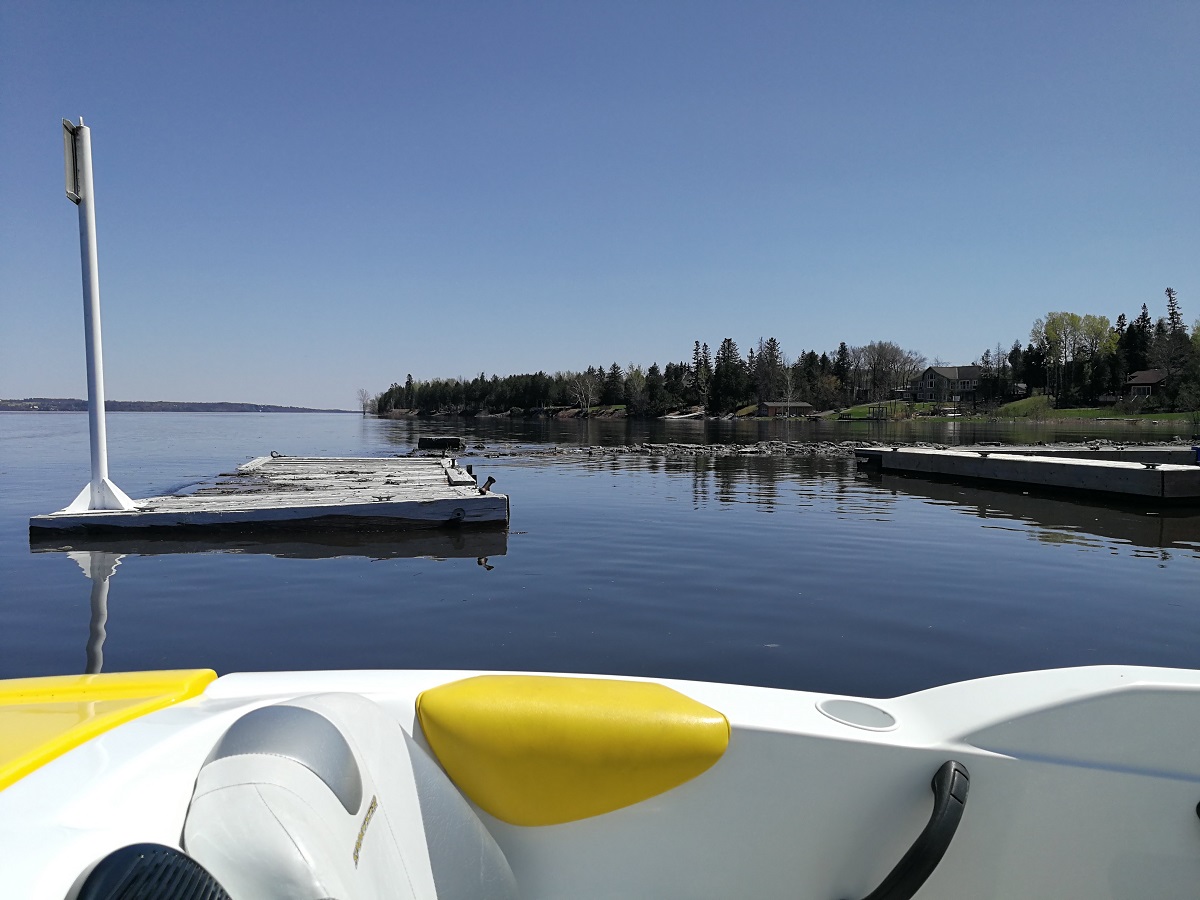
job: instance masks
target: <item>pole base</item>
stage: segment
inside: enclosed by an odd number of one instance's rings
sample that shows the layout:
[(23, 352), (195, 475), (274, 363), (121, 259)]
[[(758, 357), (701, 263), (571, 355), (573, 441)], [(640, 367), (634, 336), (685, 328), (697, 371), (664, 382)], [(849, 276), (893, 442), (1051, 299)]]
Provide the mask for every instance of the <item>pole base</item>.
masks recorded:
[(61, 511), (73, 513), (95, 510), (130, 511), (136, 509), (135, 502), (106, 477), (97, 482), (89, 482), (71, 504)]

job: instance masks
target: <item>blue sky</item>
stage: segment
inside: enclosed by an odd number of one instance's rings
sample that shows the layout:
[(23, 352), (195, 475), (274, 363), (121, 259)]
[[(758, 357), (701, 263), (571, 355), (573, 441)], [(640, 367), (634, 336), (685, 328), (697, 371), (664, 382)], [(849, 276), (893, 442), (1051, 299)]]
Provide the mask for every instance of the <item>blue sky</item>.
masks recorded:
[(1108, 315), (1164, 312), (1163, 288), (1175, 287), (1189, 323), (1200, 314), (1200, 3), (449, 2), (445, 3), (0, 2), (0, 397), (85, 396), (77, 212), (63, 194), (60, 119), (83, 116), (93, 133), (108, 397), (115, 399), (231, 400), (349, 408), (359, 386), (376, 392), (405, 379), (690, 359), (692, 342), (776, 336), (789, 354), (888, 339), (949, 363), (967, 363), (998, 341), (1026, 340), (1034, 317), (1059, 309)]

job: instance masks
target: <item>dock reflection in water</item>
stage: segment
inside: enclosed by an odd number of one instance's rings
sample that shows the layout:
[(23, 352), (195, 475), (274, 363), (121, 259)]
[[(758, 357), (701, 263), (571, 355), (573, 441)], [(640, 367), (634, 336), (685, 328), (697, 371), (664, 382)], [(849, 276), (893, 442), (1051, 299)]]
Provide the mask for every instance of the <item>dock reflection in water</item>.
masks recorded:
[(1007, 520), (1034, 527), (1030, 533), (1034, 539), (1049, 543), (1073, 543), (1098, 547), (1097, 537), (1149, 549), (1181, 549), (1200, 557), (1200, 515), (1196, 509), (1180, 508), (1149, 510), (1144, 506), (1124, 505), (1114, 501), (1039, 496), (1018, 491), (1005, 491), (884, 473), (865, 480), (890, 493), (906, 495), (953, 507), (961, 512), (983, 519)]
[(456, 529), (452, 528), (390, 533), (329, 532), (192, 539), (188, 540), (104, 535), (95, 536), (54, 534), (45, 538), (31, 538), (30, 548), (33, 553), (63, 553), (77, 564), (91, 582), (89, 635), (86, 650), (85, 675), (103, 671), (103, 648), (107, 633), (109, 583), (125, 557), (206, 553), (263, 554), (283, 559), (320, 559), (360, 557), (376, 560), (411, 558), (454, 559), (475, 558), (478, 565), (491, 569), (489, 558), (507, 554), (508, 529)]
[(829, 457), (707, 456), (646, 457), (625, 455), (584, 461), (584, 468), (613, 474), (646, 472), (689, 484), (691, 506), (697, 510), (710, 506), (727, 508), (746, 504), (763, 513), (829, 508), (840, 518), (857, 522), (887, 523), (893, 520), (898, 500), (907, 497), (956, 510), (979, 519), (996, 521), (983, 527), (1009, 528), (1040, 542), (1102, 548), (1106, 541), (1151, 550), (1183, 550), (1200, 559), (1200, 507), (1176, 506), (1155, 509), (1137, 501), (1123, 501), (1118, 497), (1090, 498), (1085, 495), (1041, 494), (986, 486), (978, 482), (964, 483), (861, 470), (850, 459)]

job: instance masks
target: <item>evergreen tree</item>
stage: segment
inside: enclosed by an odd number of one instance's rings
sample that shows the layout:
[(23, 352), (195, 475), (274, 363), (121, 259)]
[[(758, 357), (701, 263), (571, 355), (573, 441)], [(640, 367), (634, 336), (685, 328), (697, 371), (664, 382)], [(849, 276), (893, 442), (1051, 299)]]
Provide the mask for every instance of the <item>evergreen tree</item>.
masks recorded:
[(748, 397), (749, 387), (749, 373), (735, 342), (730, 338), (726, 338), (722, 342), (717, 353), (708, 400), (708, 409), (711, 414), (718, 415), (734, 411)]
[(1174, 290), (1169, 288), (1165, 290), (1166, 298), (1166, 326), (1172, 335), (1186, 335), (1189, 327), (1183, 324), (1183, 314), (1180, 310), (1180, 302)]
[(1153, 323), (1148, 311), (1147, 305), (1143, 304), (1139, 315), (1129, 327), (1126, 333), (1126, 349), (1127, 364), (1131, 372), (1146, 370), (1149, 366), (1149, 351), (1153, 335)]
[(1180, 380), (1191, 364), (1193, 355), (1193, 347), (1183, 320), (1175, 290), (1166, 288), (1168, 315), (1157, 322), (1148, 357), (1151, 366), (1166, 372), (1167, 382), (1164, 386), (1167, 395), (1173, 402), (1178, 395)]
[(851, 362), (849, 348), (844, 341), (839, 343), (833, 367), (832, 374), (844, 384), (848, 382)]
[(691, 370), (687, 364), (683, 362), (668, 363), (663, 372), (663, 386), (664, 390), (663, 403), (665, 407), (672, 408), (691, 403), (690, 396), (690, 382), (692, 375)]
[(646, 392), (647, 414), (651, 416), (660, 416), (666, 412), (665, 405), (666, 381), (656, 361), (647, 369), (646, 378)]
[(754, 389), (759, 402), (779, 399), (782, 393), (783, 375), (783, 355), (778, 339), (771, 337), (764, 341), (759, 338), (758, 351), (754, 363), (750, 368), (754, 381)]
[(624, 395), (624, 373), (620, 366), (614, 362), (603, 377), (603, 385), (600, 402), (605, 405), (613, 405), (621, 403)]
[(1167, 298), (1167, 321), (1168, 329), (1171, 334), (1186, 334), (1186, 328), (1178, 302), (1176, 293), (1171, 287), (1165, 288), (1165, 294)]
[(1025, 381), (1025, 374), (1023, 364), (1023, 354), (1020, 341), (1016, 339), (1010, 349), (1007, 357), (1013, 384)]
[(708, 343), (701, 344), (697, 340), (693, 355), (693, 363), (689, 386), (689, 400), (694, 404), (707, 406), (713, 372)]
[(807, 390), (806, 401), (817, 405), (812, 398), (817, 394), (822, 373), (820, 359), (815, 351), (811, 350), (801, 355), (802, 378)]

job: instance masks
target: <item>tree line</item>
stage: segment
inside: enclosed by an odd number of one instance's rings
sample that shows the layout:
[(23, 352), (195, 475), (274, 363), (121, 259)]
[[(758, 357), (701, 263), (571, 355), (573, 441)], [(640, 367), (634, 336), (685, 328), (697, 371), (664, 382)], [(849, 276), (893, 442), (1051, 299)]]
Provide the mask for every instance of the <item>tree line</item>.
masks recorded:
[[(714, 354), (708, 343), (695, 340), (690, 359), (658, 364), (597, 365), (576, 371), (506, 375), (481, 373), (473, 378), (404, 379), (372, 398), (360, 390), (360, 404), (382, 415), (401, 410), (425, 414), (536, 413), (576, 408), (584, 416), (597, 407), (624, 406), (627, 415), (646, 418), (698, 407), (717, 417), (763, 402), (807, 402), (818, 410), (893, 399), (927, 368), (926, 357), (890, 341), (875, 341), (856, 347), (841, 341), (834, 352), (805, 351), (790, 357), (775, 336), (759, 340), (743, 354), (732, 337), (721, 340)], [(1174, 290), (1167, 288), (1167, 315), (1153, 321), (1146, 304), (1132, 322), (1122, 313), (1114, 325), (1103, 315), (1051, 312), (1034, 321), (1027, 344), (1015, 340), (1009, 349), (998, 343), (972, 362), (981, 368), (976, 397), (985, 405), (995, 405), (1012, 396), (1014, 384), (1024, 384), (1029, 392), (1054, 395), (1058, 406), (1083, 405), (1120, 397), (1129, 373), (1156, 367), (1168, 374), (1160, 392), (1148, 400), (1149, 408), (1194, 408), (1200, 405), (1200, 325), (1189, 336)]]
[(1025, 347), (1017, 340), (1007, 352), (1000, 346), (986, 352), (975, 362), (981, 367), (979, 392), (985, 401), (1005, 396), (1010, 385), (1024, 382), (1030, 392), (1051, 395), (1059, 408), (1086, 406), (1115, 401), (1131, 402), (1125, 389), (1128, 376), (1139, 371), (1159, 370), (1165, 377), (1150, 396), (1136, 402), (1144, 411), (1200, 409), (1200, 320), (1188, 333), (1176, 291), (1166, 288), (1166, 314), (1154, 320), (1146, 303), (1132, 321), (1122, 312), (1113, 324), (1106, 316), (1063, 311), (1051, 312), (1035, 320)]
[(714, 354), (707, 343), (695, 340), (691, 359), (665, 363), (589, 366), (583, 370), (501, 376), (481, 374), (471, 379), (449, 378), (415, 381), (410, 374), (403, 384), (395, 383), (373, 399), (374, 410), (382, 416), (396, 410), (413, 410), (423, 413), (522, 413), (576, 408), (584, 415), (597, 406), (624, 406), (628, 416), (656, 417), (678, 410), (700, 407), (709, 415), (724, 415), (758, 403), (770, 401), (805, 402), (820, 410), (889, 394), (896, 385), (907, 383), (924, 369), (924, 356), (885, 340), (853, 347), (841, 342), (835, 352), (804, 351), (794, 358), (785, 353), (777, 337), (762, 338), (743, 355), (733, 338), (723, 338)]

